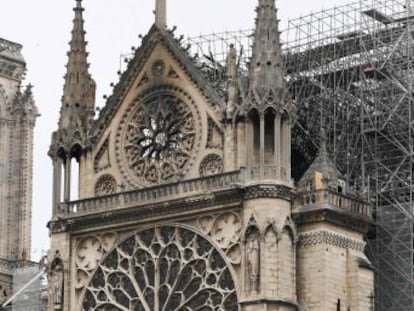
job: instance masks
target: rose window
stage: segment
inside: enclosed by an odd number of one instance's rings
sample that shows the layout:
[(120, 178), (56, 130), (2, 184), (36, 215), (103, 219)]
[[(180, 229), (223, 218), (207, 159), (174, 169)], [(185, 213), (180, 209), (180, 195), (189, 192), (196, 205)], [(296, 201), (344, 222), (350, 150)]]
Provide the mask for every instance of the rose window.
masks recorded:
[(103, 310), (122, 311), (132, 310), (141, 311), (189, 311), (193, 310), (208, 311), (235, 311), (239, 310), (234, 282), (228, 266), (219, 251), (207, 240), (194, 232), (184, 228), (172, 227), (161, 227), (154, 229), (148, 229), (129, 236), (119, 244), (100, 262), (85, 291), (82, 302), (82, 310), (87, 311)]
[(129, 176), (136, 183), (143, 185), (148, 185), (177, 180), (183, 177), (191, 162), (193, 155), (196, 136), (195, 119), (192, 111), (185, 101), (174, 95), (159, 92), (154, 94), (138, 104), (126, 114), (126, 121), (123, 125), (121, 153)]

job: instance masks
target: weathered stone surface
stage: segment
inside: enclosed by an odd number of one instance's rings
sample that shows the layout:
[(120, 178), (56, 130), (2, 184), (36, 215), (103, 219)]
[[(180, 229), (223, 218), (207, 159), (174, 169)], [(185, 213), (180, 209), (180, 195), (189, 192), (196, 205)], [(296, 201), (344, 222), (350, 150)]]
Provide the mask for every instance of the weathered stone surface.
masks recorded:
[[(340, 181), (327, 179), (338, 179), (339, 174), (325, 174), (332, 171), (329, 160), (317, 160), (304, 183), (295, 188), (291, 176), (291, 127), (295, 119), (295, 111), (284, 86), (278, 26), (274, 0), (260, 0), (259, 4), (250, 73), (250, 85), (247, 94), (240, 94), (237, 69), (233, 68), (237, 53), (232, 46), (228, 59), (228, 96), (221, 98), (203, 77), (193, 60), (165, 24), (165, 1), (157, 1), (156, 23), (144, 38), (101, 113), (90, 127), (83, 126), (83, 146), (73, 135), (65, 136), (66, 146), (79, 145), (79, 149), (59, 153), (59, 138), (52, 141), (52, 158), (54, 165), (54, 213), (49, 225), (51, 233), (50, 270), (59, 282), (49, 288), (55, 298), (50, 300), (49, 310), (225, 310), (238, 311), (267, 310), (282, 311), (305, 310), (332, 311), (340, 304), (343, 309), (369, 311), (371, 306), (367, 297), (373, 290), (372, 272), (364, 255), (364, 232), (371, 219), (369, 206), (351, 196), (343, 186), (339, 192)], [(65, 195), (62, 203), (60, 185), (65, 181), (64, 193), (70, 193), (70, 173), (67, 163), (76, 158), (80, 161), (80, 200), (72, 201)], [(78, 0), (73, 35), (83, 26), (82, 11)], [(57, 132), (76, 132), (61, 125)], [(78, 49), (86, 59), (85, 45)], [(87, 67), (77, 68), (87, 76)], [(87, 89), (80, 86), (79, 92), (88, 94)], [(68, 73), (75, 69), (69, 64)], [(72, 111), (74, 119), (79, 111)], [(55, 294), (62, 287), (62, 295)]]

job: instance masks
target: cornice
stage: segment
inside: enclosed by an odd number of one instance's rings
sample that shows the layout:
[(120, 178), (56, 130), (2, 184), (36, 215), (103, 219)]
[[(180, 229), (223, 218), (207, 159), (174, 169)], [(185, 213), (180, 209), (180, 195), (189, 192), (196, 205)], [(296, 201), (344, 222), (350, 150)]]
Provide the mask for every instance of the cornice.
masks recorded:
[(249, 200), (257, 198), (276, 198), (291, 201), (293, 197), (293, 192), (291, 188), (283, 185), (258, 185), (248, 186), (239, 185), (230, 189), (206, 191), (194, 194), (177, 199), (168, 200), (168, 199), (157, 202), (149, 203), (121, 208), (102, 209), (83, 213), (63, 214), (54, 219), (49, 222), (48, 227), (52, 233), (67, 232), (73, 232), (89, 228), (115, 225), (123, 222), (134, 221), (139, 221), (167, 217), (176, 217), (189, 212), (193, 213), (198, 211), (202, 212), (207, 209), (222, 208), (230, 205), (233, 206), (242, 204), (243, 200)]
[(293, 188), (284, 185), (274, 184), (256, 184), (258, 185), (246, 186), (243, 197), (245, 200), (249, 200), (259, 198), (276, 198), (283, 199), (290, 202), (294, 199), (294, 193)]
[(24, 260), (15, 261), (3, 259), (0, 259), (0, 272), (6, 274), (11, 274), (17, 269), (31, 267), (39, 267), (39, 264), (35, 262)]
[(294, 310), (299, 310), (298, 303), (290, 300), (283, 299), (265, 298), (256, 298), (254, 299), (248, 300), (244, 300), (240, 301), (241, 306), (242, 305), (248, 306), (255, 305), (264, 305), (262, 304), (269, 305), (277, 305), (285, 307), (294, 308)]
[(314, 223), (322, 222), (326, 222), (360, 232), (366, 234), (368, 231), (369, 226), (373, 223), (373, 219), (359, 214), (350, 212), (346, 210), (327, 204), (322, 204), (318, 205), (313, 205), (309, 206), (299, 209), (293, 210), (292, 216), (298, 226)]
[(334, 246), (339, 248), (348, 249), (352, 249), (359, 252), (364, 252), (366, 244), (365, 242), (354, 239), (349, 238), (326, 230), (319, 231), (311, 232), (307, 233), (299, 234), (298, 240), (298, 244), (297, 244), (299, 248), (309, 246), (320, 244), (324, 244)]
[(96, 227), (116, 225), (125, 222), (149, 220), (171, 217), (175, 217), (189, 212), (193, 213), (198, 211), (202, 212), (207, 209), (216, 208), (222, 208), (229, 205), (233, 206), (237, 205), (241, 205), (241, 193), (240, 189), (232, 189), (211, 193), (200, 194), (180, 199), (121, 209), (116, 209), (86, 214), (79, 216), (68, 217), (64, 218), (60, 217), (49, 222), (48, 227), (52, 233), (70, 232), (74, 232)]

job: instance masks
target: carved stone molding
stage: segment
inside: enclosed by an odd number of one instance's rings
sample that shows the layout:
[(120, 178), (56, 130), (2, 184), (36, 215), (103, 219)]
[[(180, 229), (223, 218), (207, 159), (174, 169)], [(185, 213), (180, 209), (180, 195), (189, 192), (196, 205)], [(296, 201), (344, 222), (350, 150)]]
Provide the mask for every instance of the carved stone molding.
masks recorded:
[(98, 196), (113, 194), (116, 192), (117, 188), (117, 184), (116, 180), (112, 175), (108, 174), (103, 174), (105, 175), (100, 176), (97, 181), (95, 185), (95, 195)]
[(60, 219), (58, 220), (53, 220), (48, 223), (48, 225), (47, 225), (51, 233), (62, 233), (67, 231), (68, 230), (69, 222), (66, 220)]
[[(115, 208), (105, 211), (99, 211), (84, 217), (73, 218), (56, 220), (49, 223), (49, 228), (55, 232), (62, 232), (67, 231), (71, 232), (106, 225), (112, 225), (124, 221), (139, 221), (163, 217), (173, 217), (182, 213), (187, 213), (191, 211), (204, 210), (208, 208), (213, 208), (219, 206), (223, 207), (224, 205), (231, 206), (239, 206), (241, 197), (239, 189), (228, 189), (212, 194), (198, 195), (168, 202), (151, 203), (141, 206), (131, 206), (131, 208), (122, 208), (124, 209)], [(61, 204), (62, 208), (64, 208), (64, 204)]]
[(153, 64), (151, 69), (152, 73), (155, 77), (160, 77), (164, 75), (165, 71), (165, 66), (166, 68), (164, 61), (160, 60), (156, 60)]
[(298, 226), (305, 224), (313, 223), (318, 222), (328, 222), (357, 231), (357, 232), (366, 233), (370, 224), (372, 223), (372, 219), (353, 213), (351, 213), (343, 209), (327, 204), (320, 205), (316, 205), (311, 208), (307, 208), (294, 211), (292, 215), (295, 221)]
[(241, 239), (240, 237), (242, 230), (242, 224), (239, 212), (226, 212), (217, 214), (203, 216), (197, 219), (196, 224), (199, 229), (205, 234), (209, 235), (226, 254), (227, 257), (232, 264), (237, 265), (241, 263), (241, 247), (240, 243)]
[(326, 231), (319, 231), (315, 232), (301, 234), (299, 236), (298, 243), (298, 247), (303, 247), (315, 245), (320, 244), (325, 244), (333, 246), (344, 249), (352, 249), (360, 252), (364, 251), (366, 243), (364, 242), (349, 238), (332, 232)]
[(211, 175), (220, 174), (223, 172), (224, 166), (222, 158), (219, 155), (215, 154), (210, 154), (206, 156), (205, 156), (201, 162), (200, 165), (199, 169), (199, 173), (201, 177), (205, 177)]
[(294, 192), (293, 194), (292, 188), (282, 185), (256, 185), (252, 186), (245, 187), (244, 199), (267, 198), (277, 198), (284, 199), (288, 201), (292, 201), (294, 197)]
[(212, 149), (220, 149), (223, 147), (222, 140), (222, 131), (211, 118), (208, 118), (208, 123), (207, 142), (206, 147)]
[(95, 158), (94, 163), (94, 169), (96, 173), (97, 173), (110, 167), (109, 150), (109, 139), (106, 139), (105, 141), (99, 150)]

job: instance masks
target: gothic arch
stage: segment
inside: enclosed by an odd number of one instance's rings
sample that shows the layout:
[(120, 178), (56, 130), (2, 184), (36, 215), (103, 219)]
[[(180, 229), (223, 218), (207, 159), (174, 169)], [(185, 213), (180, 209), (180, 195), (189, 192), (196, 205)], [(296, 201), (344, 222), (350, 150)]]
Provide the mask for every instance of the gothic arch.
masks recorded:
[(257, 232), (258, 236), (261, 236), (261, 231), (258, 224), (257, 223), (256, 217), (252, 214), (246, 226), (242, 235), (243, 242), (246, 243), (248, 236), (254, 232)]
[(260, 164), (260, 114), (258, 110), (253, 108), (247, 113), (249, 128), (250, 126), (250, 135), (248, 145), (249, 150), (250, 148), (249, 155), (249, 159), (248, 161), (250, 166), (256, 166)]
[(221, 250), (207, 237), (188, 226), (176, 225), (148, 227), (129, 234), (116, 244), (97, 265), (82, 294), (78, 310), (141, 310), (195, 310), (195, 306), (204, 306), (203, 310), (218, 310), (239, 311), (234, 273)]
[(295, 225), (292, 219), (288, 216), (282, 229), (282, 234), (286, 233), (290, 235), (293, 244), (296, 244), (297, 238), (297, 233)]
[(264, 157), (265, 165), (275, 165), (275, 156), (276, 152), (275, 148), (276, 126), (276, 117), (277, 113), (273, 107), (267, 107), (264, 112), (264, 153), (265, 153)]
[(278, 239), (280, 238), (281, 234), (280, 230), (278, 230), (277, 226), (275, 221), (271, 221), (265, 226), (262, 232), (263, 237), (264, 236), (270, 232), (273, 232)]
[(263, 256), (262, 260), (263, 264), (263, 277), (262, 282), (265, 294), (269, 296), (277, 296), (278, 290), (278, 284), (279, 272), (277, 268), (279, 261), (279, 242), (281, 238), (280, 230), (277, 229), (276, 221), (269, 221), (269, 222), (263, 231), (263, 252), (262, 250)]
[(296, 279), (295, 281), (296, 258), (296, 231), (293, 222), (289, 216), (288, 216), (282, 229), (281, 237), (279, 243), (280, 248), (279, 255), (279, 262), (280, 280), (284, 280), (280, 287), (280, 295), (285, 299), (293, 299), (295, 292), (295, 287)]

